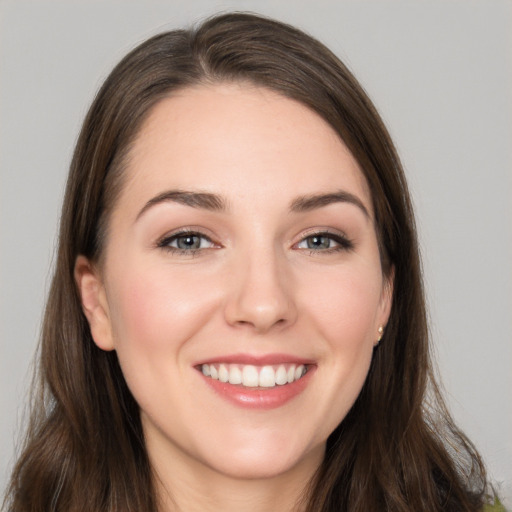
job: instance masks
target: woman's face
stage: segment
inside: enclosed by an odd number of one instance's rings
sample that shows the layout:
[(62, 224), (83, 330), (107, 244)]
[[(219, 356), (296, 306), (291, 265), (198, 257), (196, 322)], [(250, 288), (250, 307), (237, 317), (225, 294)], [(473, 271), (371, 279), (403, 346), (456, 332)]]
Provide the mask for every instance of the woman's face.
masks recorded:
[(357, 397), (366, 377), (380, 326), (386, 324), (390, 308), (391, 286), (382, 275), (369, 190), (357, 163), (329, 125), (305, 106), (263, 88), (233, 84), (189, 88), (159, 103), (144, 124), (132, 150), (126, 170), (124, 187), (111, 216), (103, 266), (98, 270), (83, 258), (77, 260), (76, 275), (95, 342), (104, 350), (116, 350), (127, 384), (139, 404), (150, 458), (161, 471), (176, 465), (243, 478), (273, 477), (304, 467), (309, 474), (321, 461), (327, 437), (343, 419)]

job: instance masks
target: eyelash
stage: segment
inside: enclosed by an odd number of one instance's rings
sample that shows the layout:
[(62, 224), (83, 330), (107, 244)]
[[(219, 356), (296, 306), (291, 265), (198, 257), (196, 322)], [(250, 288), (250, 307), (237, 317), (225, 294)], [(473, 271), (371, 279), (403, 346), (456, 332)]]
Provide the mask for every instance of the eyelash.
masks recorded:
[[(215, 244), (210, 237), (198, 231), (185, 229), (164, 237), (157, 242), (157, 247), (169, 252), (180, 255), (193, 256), (202, 251), (213, 248), (217, 248), (221, 246)], [(330, 254), (342, 251), (351, 251), (354, 247), (354, 243), (344, 235), (337, 233), (332, 233), (328, 231), (310, 232), (292, 247), (294, 248), (307, 251), (311, 255), (317, 256), (321, 253), (326, 254)], [(186, 237), (190, 238), (195, 237), (200, 239), (200, 246), (203, 240), (212, 245), (209, 247), (201, 247), (187, 249), (171, 246), (172, 243)], [(333, 247), (321, 248), (300, 248), (299, 245), (315, 238), (326, 238), (330, 242), (337, 244)]]
[[(192, 230), (185, 229), (167, 236), (165, 236), (157, 242), (157, 247), (169, 252), (180, 255), (193, 256), (206, 249), (214, 248), (215, 244), (211, 239), (211, 238), (200, 232)], [(170, 244), (183, 238), (188, 238), (196, 237), (200, 239), (200, 245), (204, 239), (212, 246), (210, 247), (202, 247), (186, 249), (171, 246)]]
[(351, 251), (354, 247), (354, 243), (341, 233), (334, 233), (327, 231), (323, 231), (319, 232), (313, 232), (308, 234), (299, 241), (295, 246), (299, 249), (298, 245), (315, 238), (325, 238), (337, 244), (333, 247), (329, 247), (324, 249), (302, 248), (300, 249), (307, 250), (309, 254), (316, 256), (320, 253), (325, 254), (330, 254), (342, 251)]

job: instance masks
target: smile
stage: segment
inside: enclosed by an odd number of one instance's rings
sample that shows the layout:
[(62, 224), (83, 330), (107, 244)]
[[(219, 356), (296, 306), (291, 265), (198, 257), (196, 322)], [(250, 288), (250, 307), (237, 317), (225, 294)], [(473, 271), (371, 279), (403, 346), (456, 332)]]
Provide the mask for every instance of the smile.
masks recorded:
[(265, 355), (234, 354), (221, 356), (210, 360), (204, 360), (195, 365), (197, 373), (208, 387), (219, 397), (238, 407), (256, 410), (266, 410), (278, 408), (299, 397), (306, 390), (313, 378), (318, 366), (316, 361), (289, 354), (278, 354), (274, 353)]
[(204, 376), (225, 383), (251, 388), (272, 388), (276, 386), (283, 386), (299, 380), (307, 373), (307, 365), (301, 364), (289, 364), (269, 365), (259, 366), (248, 364), (213, 363), (209, 364), (204, 363), (200, 368)]

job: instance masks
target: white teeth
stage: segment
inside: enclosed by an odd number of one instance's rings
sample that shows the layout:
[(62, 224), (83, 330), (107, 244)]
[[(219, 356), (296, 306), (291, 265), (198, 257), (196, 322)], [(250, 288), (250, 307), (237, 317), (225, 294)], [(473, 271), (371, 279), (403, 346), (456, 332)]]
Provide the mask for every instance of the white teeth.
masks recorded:
[(257, 387), (259, 384), (258, 372), (255, 366), (249, 365), (243, 366), (242, 375), (242, 382), (244, 386), (251, 387)]
[(295, 373), (295, 380), (297, 380), (301, 378), (304, 374), (305, 369), (304, 365), (300, 365), (296, 368)]
[(239, 367), (235, 365), (231, 365), (230, 367), (229, 378), (229, 383), (234, 385), (241, 384), (242, 382), (242, 372)]
[(229, 378), (229, 372), (227, 368), (224, 364), (221, 364), (219, 367), (218, 376), (219, 374), (219, 380), (222, 382), (228, 382)]
[(261, 370), (259, 376), (259, 387), (273, 387), (276, 385), (274, 369), (270, 366), (264, 366)]
[(287, 373), (285, 367), (281, 364), (275, 374), (275, 383), (278, 385), (283, 385), (287, 383), (288, 382), (287, 377)]
[(217, 380), (224, 383), (228, 382), (233, 385), (242, 385), (246, 387), (258, 387), (269, 388), (289, 384), (303, 377), (307, 372), (307, 367), (304, 365), (287, 364), (275, 365), (267, 365), (260, 367), (252, 365), (230, 364), (222, 363), (220, 364), (203, 364), (200, 369), (204, 376)]

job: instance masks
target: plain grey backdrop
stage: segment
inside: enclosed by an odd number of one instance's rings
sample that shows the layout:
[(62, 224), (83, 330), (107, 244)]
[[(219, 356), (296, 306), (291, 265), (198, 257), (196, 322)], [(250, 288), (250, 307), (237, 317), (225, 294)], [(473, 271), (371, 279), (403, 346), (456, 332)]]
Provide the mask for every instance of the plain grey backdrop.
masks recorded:
[(449, 0), (409, 1), (262, 0), (114, 1), (45, 1), (0, 1), (0, 486), (4, 487), (12, 460), (30, 377), (30, 366), (37, 339), (44, 299), (48, 287), (62, 192), (72, 149), (84, 114), (95, 92), (114, 64), (134, 45), (156, 32), (191, 24), (217, 11), (248, 10), (266, 14), (301, 27), (327, 44), (348, 64), (370, 95), (386, 121), (404, 163), (416, 205), (432, 329), (439, 367), (449, 403), (457, 420), (484, 455), (491, 475), (508, 501), (512, 500), (512, 127), (512, 3), (507, 0), (454, 1)]

